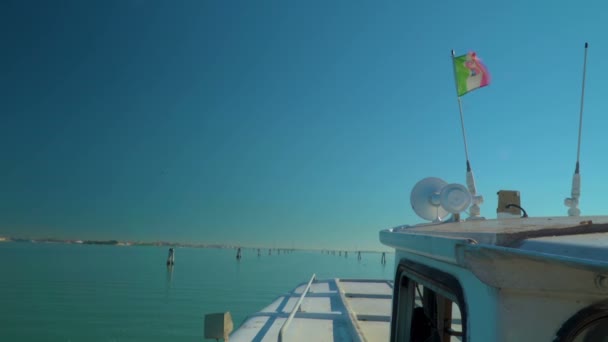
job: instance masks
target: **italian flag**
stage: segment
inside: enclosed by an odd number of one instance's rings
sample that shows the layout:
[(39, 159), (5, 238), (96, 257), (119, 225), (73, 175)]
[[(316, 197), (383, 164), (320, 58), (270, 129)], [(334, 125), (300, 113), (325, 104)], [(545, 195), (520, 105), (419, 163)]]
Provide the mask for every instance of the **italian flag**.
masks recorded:
[(490, 75), (483, 63), (477, 57), (475, 52), (469, 52), (468, 54), (460, 56), (454, 58), (454, 65), (458, 96), (461, 96), (473, 90), (486, 86), (490, 83)]

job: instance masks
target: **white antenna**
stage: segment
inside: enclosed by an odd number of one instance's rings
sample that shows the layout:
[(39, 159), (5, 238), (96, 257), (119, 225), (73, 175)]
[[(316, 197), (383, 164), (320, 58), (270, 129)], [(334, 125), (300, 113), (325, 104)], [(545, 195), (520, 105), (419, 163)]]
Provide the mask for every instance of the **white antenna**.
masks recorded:
[(580, 216), (580, 209), (578, 208), (580, 195), (581, 194), (579, 166), (582, 129), (583, 115), (585, 86), (586, 72), (587, 54), (588, 44), (586, 41), (585, 47), (583, 71), (582, 88), (580, 111), (579, 124), (578, 137), (577, 156), (575, 170), (573, 177), (572, 183), (571, 196), (570, 198), (566, 198), (564, 202), (567, 207), (569, 207), (568, 212), (569, 216)]

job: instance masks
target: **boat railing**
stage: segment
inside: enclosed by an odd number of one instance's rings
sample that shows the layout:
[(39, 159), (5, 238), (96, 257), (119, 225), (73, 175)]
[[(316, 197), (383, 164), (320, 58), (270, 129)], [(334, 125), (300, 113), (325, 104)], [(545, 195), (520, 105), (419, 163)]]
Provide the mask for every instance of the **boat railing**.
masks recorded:
[(279, 332), (278, 338), (278, 342), (282, 342), (283, 340), (283, 335), (289, 326), (295, 315), (299, 310), (304, 298), (309, 291), (310, 288), (312, 284), (315, 280), (316, 278), (316, 274), (313, 274), (306, 287), (303, 291), (299, 299), (290, 313), (288, 317), (284, 323), (283, 324)]

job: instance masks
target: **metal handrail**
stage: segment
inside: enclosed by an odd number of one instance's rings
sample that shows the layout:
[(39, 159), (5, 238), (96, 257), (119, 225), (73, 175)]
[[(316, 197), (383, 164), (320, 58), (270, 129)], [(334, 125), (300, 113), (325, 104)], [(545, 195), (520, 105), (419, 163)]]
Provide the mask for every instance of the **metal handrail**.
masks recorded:
[(304, 298), (308, 292), (312, 284), (316, 278), (316, 274), (313, 274), (311, 278), (296, 304), (292, 310), (286, 321), (285, 321), (280, 330), (278, 337), (278, 342), (282, 342), (283, 340), (283, 334), (293, 319), (295, 315), (299, 309)]

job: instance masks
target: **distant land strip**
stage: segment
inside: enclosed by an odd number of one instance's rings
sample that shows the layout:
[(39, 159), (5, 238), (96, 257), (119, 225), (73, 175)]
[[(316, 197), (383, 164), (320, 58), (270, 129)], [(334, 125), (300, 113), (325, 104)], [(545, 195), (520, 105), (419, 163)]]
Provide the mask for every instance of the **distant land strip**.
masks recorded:
[(126, 241), (112, 240), (79, 240), (67, 239), (45, 238), (38, 238), (4, 237), (0, 236), (0, 242), (39, 243), (51, 243), (74, 244), (99, 245), (126, 246), (150, 246), (163, 247), (161, 246), (172, 247), (199, 248), (222, 249), (234, 249), (239, 248), (255, 250), (259, 249), (262, 250), (297, 251), (306, 251), (341, 252), (345, 251), (354, 253), (358, 252), (365, 253), (380, 253), (387, 252), (391, 253), (393, 251), (373, 250), (336, 249), (326, 248), (298, 248), (268, 247), (257, 247), (229, 244), (201, 244), (159, 241), (149, 242)]

